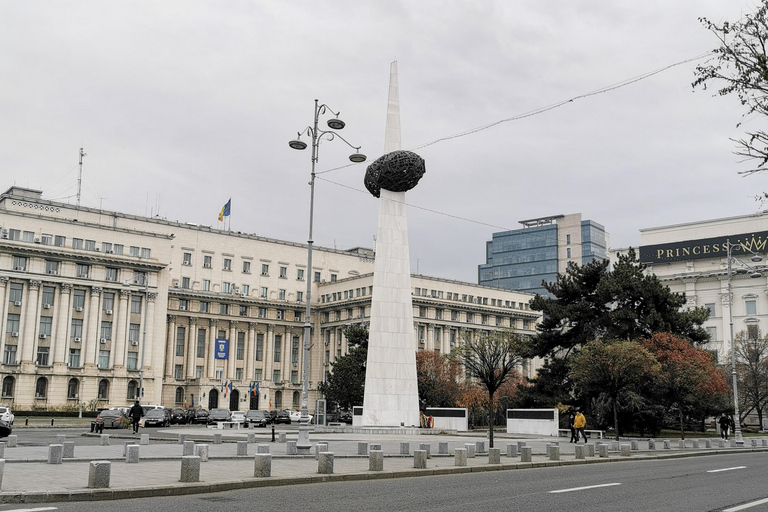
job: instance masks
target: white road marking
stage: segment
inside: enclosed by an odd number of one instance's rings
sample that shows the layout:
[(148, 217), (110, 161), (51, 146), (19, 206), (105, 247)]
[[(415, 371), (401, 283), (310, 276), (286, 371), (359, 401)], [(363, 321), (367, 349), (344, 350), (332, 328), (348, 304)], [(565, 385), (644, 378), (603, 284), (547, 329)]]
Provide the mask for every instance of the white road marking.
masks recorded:
[(577, 491), (605, 487), (614, 486), (618, 486), (622, 483), (610, 483), (608, 484), (603, 484), (590, 486), (578, 487), (576, 488), (564, 489), (549, 491), (549, 493), (561, 493)]
[(41, 507), (40, 508), (36, 508), (14, 509), (10, 509), (3, 512), (39, 512), (57, 510), (57, 507)]
[(734, 512), (750, 508), (767, 503), (768, 503), (768, 498), (760, 500), (754, 502), (727, 509), (722, 512)]
[(745, 466), (737, 466), (739, 467), (723, 468), (724, 469), (710, 470), (706, 472), (708, 473), (714, 473), (733, 470), (744, 469), (747, 467)]

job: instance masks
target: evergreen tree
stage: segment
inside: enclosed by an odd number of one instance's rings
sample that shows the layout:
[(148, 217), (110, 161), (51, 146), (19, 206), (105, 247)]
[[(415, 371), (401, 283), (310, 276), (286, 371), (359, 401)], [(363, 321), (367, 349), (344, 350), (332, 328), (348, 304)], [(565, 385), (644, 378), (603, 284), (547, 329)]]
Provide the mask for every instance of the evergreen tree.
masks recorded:
[(325, 397), (329, 404), (333, 404), (338, 410), (350, 411), (353, 406), (359, 406), (363, 404), (368, 342), (368, 330), (361, 326), (353, 325), (345, 328), (343, 332), (349, 347), (348, 353), (337, 359), (331, 365), (332, 371), (325, 382), (318, 384), (318, 389)]

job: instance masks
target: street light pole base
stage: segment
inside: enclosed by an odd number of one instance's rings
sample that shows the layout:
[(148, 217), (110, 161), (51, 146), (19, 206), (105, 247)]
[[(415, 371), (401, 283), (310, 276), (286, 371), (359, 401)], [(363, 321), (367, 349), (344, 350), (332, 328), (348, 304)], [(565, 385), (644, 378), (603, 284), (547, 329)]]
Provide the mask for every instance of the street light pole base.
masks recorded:
[(306, 455), (311, 453), (311, 448), (312, 446), (309, 439), (309, 432), (311, 427), (307, 424), (303, 424), (299, 426), (299, 430), (296, 448), (298, 454)]

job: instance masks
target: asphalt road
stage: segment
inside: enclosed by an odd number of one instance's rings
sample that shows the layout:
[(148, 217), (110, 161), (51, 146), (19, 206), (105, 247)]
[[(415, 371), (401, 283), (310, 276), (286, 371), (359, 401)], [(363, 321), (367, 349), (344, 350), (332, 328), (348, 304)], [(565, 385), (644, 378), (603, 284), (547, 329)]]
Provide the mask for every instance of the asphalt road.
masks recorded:
[[(276, 487), (187, 496), (146, 498), (116, 502), (78, 503), (0, 506), (0, 511), (25, 510), (51, 510), (87, 512), (127, 507), (145, 512), (264, 510), (285, 510), (320, 511), (341, 510), (383, 512), (437, 510), (446, 512), (578, 510), (588, 512), (647, 511), (703, 511), (768, 510), (768, 486), (764, 483), (768, 472), (768, 458), (765, 453), (746, 453), (664, 460), (634, 461), (468, 474), (369, 481), (356, 481)], [(759, 500), (767, 501), (747, 508), (733, 508), (753, 504)]]

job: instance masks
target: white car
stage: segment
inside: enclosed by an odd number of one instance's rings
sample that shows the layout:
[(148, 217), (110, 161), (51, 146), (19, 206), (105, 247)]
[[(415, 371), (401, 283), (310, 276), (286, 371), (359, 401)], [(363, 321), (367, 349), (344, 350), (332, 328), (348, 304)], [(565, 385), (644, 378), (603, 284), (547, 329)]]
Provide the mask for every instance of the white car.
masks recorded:
[(9, 426), (13, 424), (15, 416), (14, 415), (9, 407), (0, 407), (0, 420), (5, 421)]
[(244, 423), (246, 415), (247, 414), (243, 411), (231, 411), (230, 421), (240, 423)]
[[(301, 412), (299, 411), (290, 410), (289, 413), (291, 421), (292, 422), (300, 422), (301, 418)], [(309, 422), (311, 422), (313, 416), (310, 414), (308, 414)]]

